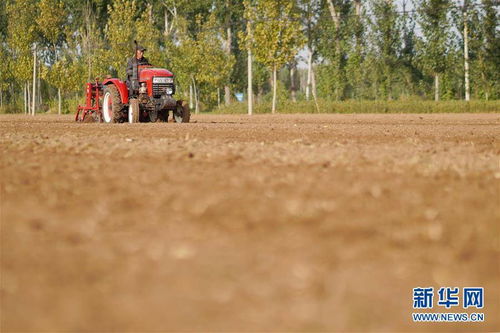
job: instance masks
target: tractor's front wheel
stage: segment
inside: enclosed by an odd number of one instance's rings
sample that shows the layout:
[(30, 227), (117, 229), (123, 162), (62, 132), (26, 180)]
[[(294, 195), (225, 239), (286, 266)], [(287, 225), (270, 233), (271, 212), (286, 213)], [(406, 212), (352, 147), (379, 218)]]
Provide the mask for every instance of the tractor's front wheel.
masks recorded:
[(118, 90), (114, 84), (109, 84), (104, 88), (103, 95), (103, 103), (102, 110), (103, 118), (104, 122), (109, 123), (114, 122), (112, 123), (117, 123), (122, 121), (122, 114), (123, 104), (121, 103), (121, 99), (120, 94)]
[(129, 123), (136, 123), (140, 122), (140, 112), (139, 103), (138, 99), (131, 99), (129, 100), (128, 119)]
[(190, 120), (190, 112), (189, 107), (187, 102), (183, 101), (179, 101), (177, 106), (175, 110), (173, 111), (173, 115), (175, 122), (180, 123), (188, 123)]

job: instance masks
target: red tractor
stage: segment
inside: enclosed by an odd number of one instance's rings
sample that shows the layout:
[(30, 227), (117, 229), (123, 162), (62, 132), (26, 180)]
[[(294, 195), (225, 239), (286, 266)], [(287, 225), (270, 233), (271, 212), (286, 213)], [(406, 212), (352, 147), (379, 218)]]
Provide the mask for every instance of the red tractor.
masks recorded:
[(150, 65), (142, 66), (136, 65), (131, 79), (128, 83), (116, 78), (109, 78), (100, 83), (98, 79), (93, 83), (87, 83), (86, 96), (86, 106), (78, 106), (75, 121), (92, 122), (120, 123), (127, 122), (131, 123), (142, 122), (168, 122), (170, 110), (172, 112), (173, 120), (178, 123), (187, 123), (190, 119), (190, 110), (184, 101), (174, 99), (175, 90), (174, 75), (166, 69), (154, 68)]

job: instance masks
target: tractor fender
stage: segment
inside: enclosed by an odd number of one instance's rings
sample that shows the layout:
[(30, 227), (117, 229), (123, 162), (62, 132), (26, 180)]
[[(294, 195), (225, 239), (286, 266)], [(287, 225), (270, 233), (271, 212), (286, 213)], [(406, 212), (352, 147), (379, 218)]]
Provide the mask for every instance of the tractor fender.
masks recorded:
[(114, 84), (118, 90), (120, 94), (122, 104), (128, 104), (129, 102), (128, 93), (128, 89), (126, 83), (120, 80), (115, 78), (110, 78), (112, 79), (107, 79), (102, 82), (103, 86), (105, 86), (110, 84)]

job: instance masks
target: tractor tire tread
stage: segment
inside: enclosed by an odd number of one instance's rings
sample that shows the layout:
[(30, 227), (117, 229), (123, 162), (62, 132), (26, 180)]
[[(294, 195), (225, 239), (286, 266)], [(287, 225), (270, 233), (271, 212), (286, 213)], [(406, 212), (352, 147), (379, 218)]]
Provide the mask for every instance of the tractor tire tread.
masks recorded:
[(129, 99), (130, 107), (134, 108), (133, 109), (133, 123), (139, 123), (140, 121), (140, 108), (138, 99), (133, 98), (135, 99)]
[(184, 101), (182, 101), (181, 105), (183, 109), (182, 116), (182, 122), (185, 123), (189, 123), (190, 121), (190, 116), (191, 116), (188, 102)]
[(106, 90), (110, 92), (112, 100), (112, 105), (113, 117), (112, 122), (114, 123), (118, 123), (123, 121), (123, 117), (122, 113), (123, 105), (121, 102), (121, 98), (120, 94), (118, 90), (114, 84), (110, 84), (105, 87), (105, 89), (104, 93), (106, 93)]

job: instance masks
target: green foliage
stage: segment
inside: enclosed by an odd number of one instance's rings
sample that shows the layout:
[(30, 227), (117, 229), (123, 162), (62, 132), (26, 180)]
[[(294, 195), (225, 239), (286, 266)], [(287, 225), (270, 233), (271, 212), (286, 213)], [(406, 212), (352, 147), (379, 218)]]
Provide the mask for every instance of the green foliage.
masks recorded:
[[(290, 98), (290, 94), (288, 89), (286, 89), (285, 85), (282, 81), (278, 80), (277, 83), (277, 95), (278, 107), (283, 104), (286, 104), (287, 102)], [(270, 92), (263, 96), (262, 101), (267, 102), (271, 102), (272, 100), (272, 92)]]
[(36, 23), (36, 19), (38, 10), (37, 3), (31, 0), (16, 0), (7, 3), (6, 12), (9, 19), (7, 29), (8, 29), (7, 42), (11, 51), (12, 60), (10, 64), (11, 70), (21, 82), (28, 81), (32, 74), (31, 70), (33, 66), (32, 55), (32, 51), (37, 40), (39, 32)]
[(420, 56), (422, 60), (423, 68), (433, 74), (442, 74), (447, 68), (446, 55), (449, 48), (450, 35), (449, 30), (450, 29), (448, 17), (450, 6), (450, 0), (420, 0), (418, 8), (419, 18), (419, 23), (422, 29), (423, 39), (419, 41)]
[(66, 92), (71, 86), (68, 81), (73, 78), (67, 74), (68, 65), (59, 59), (60, 57), (58, 47), (65, 41), (65, 32), (64, 28), (67, 18), (63, 3), (58, 0), (40, 0), (39, 5), (40, 12), (36, 20), (41, 36), (42, 43), (45, 44), (49, 55), (45, 61), (53, 65), (49, 68), (43, 66), (41, 76), (56, 87)]
[(80, 91), (84, 80), (83, 76), (86, 70), (83, 62), (73, 60), (68, 57), (62, 57), (49, 68), (45, 67), (42, 68), (41, 77), (51, 83), (54, 87), (61, 88), (61, 91), (65, 93)]
[[(335, 101), (319, 100), (321, 113), (344, 113), (348, 114), (361, 113), (462, 113), (466, 112), (479, 113), (487, 113), (500, 112), (500, 101), (473, 101), (469, 102), (461, 101), (442, 101), (438, 102), (432, 101), (362, 101)], [(317, 113), (314, 102), (310, 101), (302, 101), (295, 103), (288, 101), (280, 104), (279, 113)], [(225, 114), (244, 114), (247, 112), (245, 103), (236, 103), (228, 107), (224, 107), (214, 112)], [(257, 105), (254, 111), (256, 114), (269, 113), (269, 106), (270, 102), (265, 102)]]
[[(9, 55), (7, 48), (5, 46), (6, 34), (0, 32), (0, 59), (4, 59), (3, 64), (0, 68), (0, 90), (3, 91), (8, 88), (8, 84), (14, 78), (10, 69), (11, 62), (8, 61)], [(4, 6), (0, 4), (0, 10)], [(1, 17), (3, 12), (0, 12), (0, 19)]]
[(85, 64), (85, 71), (81, 73), (82, 85), (86, 81), (91, 81), (97, 77), (103, 77), (109, 73), (109, 66), (106, 60), (106, 43), (103, 31), (102, 21), (107, 22), (107, 17), (99, 22), (98, 18), (102, 15), (107, 14), (107, 0), (95, 1), (87, 0), (85, 6), (75, 8), (72, 12), (76, 14), (75, 20), (81, 23), (79, 25), (75, 22), (66, 26), (68, 36), (74, 34), (76, 38), (67, 38), (64, 50), (65, 55), (71, 58), (75, 64), (77, 62)]
[(6, 9), (8, 18), (8, 42), (9, 46), (16, 55), (30, 53), (34, 44), (37, 40), (39, 32), (36, 22), (36, 18), (38, 13), (38, 9), (37, 2), (32, 0), (15, 0), (7, 3)]
[(109, 49), (105, 52), (103, 61), (108, 65), (111, 72), (116, 73), (118, 77), (125, 78), (126, 66), (128, 59), (134, 55), (133, 41), (136, 34), (134, 18), (136, 14), (137, 9), (135, 0), (131, 1), (127, 0), (114, 0), (112, 5), (108, 7), (109, 19), (106, 33), (109, 46)]
[(392, 99), (394, 95), (393, 87), (395, 79), (395, 74), (398, 63), (398, 56), (401, 44), (399, 43), (401, 35), (396, 6), (393, 1), (379, 0), (374, 0), (373, 4), (374, 18), (374, 42), (377, 54), (379, 58), (376, 69), (378, 72), (378, 83), (380, 96), (385, 99)]
[(348, 42), (348, 46), (346, 66), (347, 79), (348, 87), (347, 86), (348, 97), (354, 99), (359, 99), (363, 96), (365, 88), (364, 78), (366, 74), (366, 71), (363, 65), (366, 55), (365, 49), (366, 45), (364, 39), (366, 32), (365, 23), (362, 17), (362, 13), (356, 13), (355, 8), (351, 7), (350, 16), (348, 21), (349, 35), (352, 36)]
[(493, 0), (481, 0), (484, 7), (484, 11), (477, 21), (478, 29), (478, 35), (476, 39), (477, 50), (475, 68), (475, 80), (479, 86), (477, 90), (480, 96), (487, 99), (493, 99), (500, 98), (500, 34), (498, 28), (500, 25), (499, 21), (500, 17), (498, 10), (498, 3)]
[(6, 11), (6, 3), (7, 2), (4, 1), (0, 2), (0, 40), (2, 43), (5, 42), (6, 36), (7, 36), (8, 18)]
[(38, 7), (40, 12), (36, 19), (36, 23), (43, 39), (49, 46), (52, 52), (56, 52), (55, 47), (64, 40), (64, 26), (66, 22), (67, 15), (64, 9), (64, 4), (58, 0), (40, 0)]
[(217, 103), (217, 88), (219, 88), (226, 82), (228, 82), (235, 59), (233, 55), (225, 52), (222, 47), (222, 42), (218, 37), (215, 15), (211, 15), (206, 23), (199, 23), (203, 27), (200, 33), (194, 39), (188, 32), (187, 27), (179, 34), (180, 44), (169, 44), (169, 59), (172, 69), (176, 75), (178, 85), (186, 97), (189, 90), (189, 86), (193, 84), (201, 96), (205, 98), (205, 104), (213, 106)]
[(247, 1), (247, 16), (252, 22), (252, 36), (247, 36), (246, 41), (250, 43), (256, 60), (267, 66), (271, 69), (275, 68), (279, 68), (293, 59), (303, 45), (304, 38), (300, 30), (300, 25), (297, 24), (298, 16), (292, 1), (259, 0), (252, 4)]
[(161, 32), (155, 27), (154, 20), (152, 13), (152, 6), (148, 5), (145, 11), (141, 14), (139, 18), (135, 23), (136, 39), (140, 41), (141, 45), (147, 49), (147, 57), (150, 63), (156, 66), (161, 66), (165, 61), (164, 54), (160, 48), (161, 45), (160, 42), (162, 38)]
[(215, 17), (211, 16), (205, 25), (204, 23), (202, 32), (198, 35), (198, 39), (196, 45), (197, 49), (196, 53), (198, 56), (198, 69), (196, 77), (196, 81), (202, 84), (206, 84), (214, 88), (222, 86), (228, 79), (235, 61), (234, 56), (225, 52), (222, 47), (221, 42), (214, 30), (216, 25)]
[(350, 1), (342, 0), (331, 0), (327, 5), (330, 13), (323, 16), (320, 23), (320, 31), (318, 47), (319, 55), (328, 60), (323, 63), (323, 69), (320, 75), (321, 86), (320, 93), (330, 96), (331, 99), (339, 100), (344, 99), (347, 86), (347, 76), (346, 67), (349, 44), (350, 30), (349, 21)]
[(241, 20), (244, 15), (244, 2), (240, 0), (213, 0), (213, 13), (216, 19), (217, 25), (226, 31), (220, 35), (224, 39), (224, 43), (223, 47), (227, 53), (231, 53), (234, 57), (234, 62), (228, 82), (225, 82), (226, 85), (239, 90), (244, 90), (246, 87), (246, 68), (247, 62), (246, 53), (243, 47), (240, 47), (239, 43), (238, 32), (245, 30), (245, 22)]
[[(274, 101), (276, 101), (276, 73), (283, 65), (292, 61), (300, 49), (304, 44), (305, 40), (300, 27), (297, 23), (299, 17), (299, 13), (293, 1), (256, 0), (258, 1), (245, 1), (245, 16), (249, 21), (247, 35), (240, 34), (240, 38), (247, 49), (251, 49), (256, 61), (261, 63), (268, 67), (273, 73), (273, 91)], [(276, 103), (273, 103), (273, 111), (274, 113)]]

